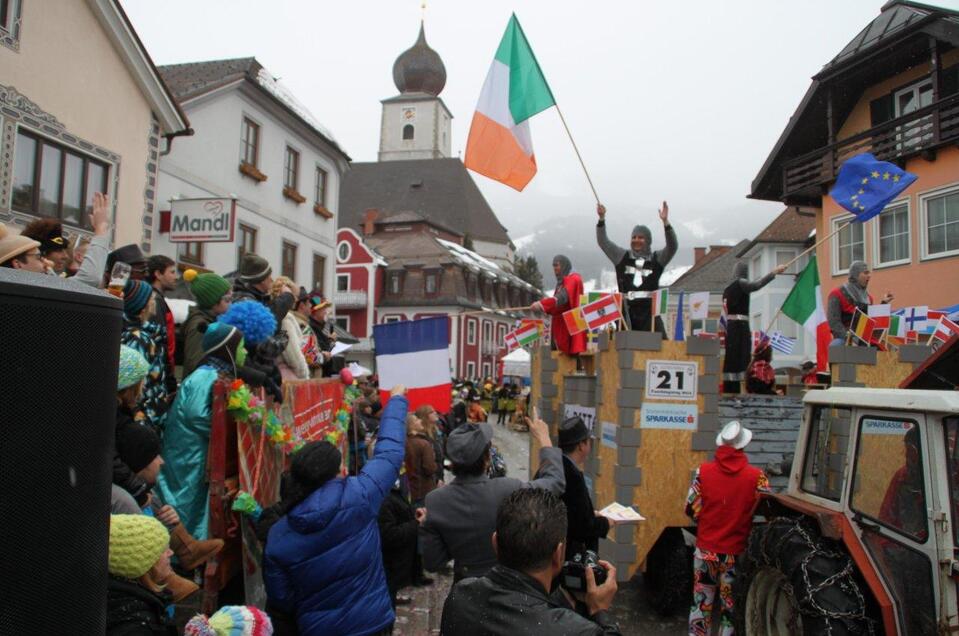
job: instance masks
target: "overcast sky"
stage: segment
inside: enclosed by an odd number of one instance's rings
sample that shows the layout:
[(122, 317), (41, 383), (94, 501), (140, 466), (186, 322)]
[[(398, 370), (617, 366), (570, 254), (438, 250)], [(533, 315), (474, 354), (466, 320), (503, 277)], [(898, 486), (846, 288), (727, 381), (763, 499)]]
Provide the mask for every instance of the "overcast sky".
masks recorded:
[[(884, 0), (760, 0), (630, 1), (430, 0), (425, 12), (427, 41), (443, 58), (449, 76), (441, 96), (453, 115), (453, 154), (462, 153), (480, 89), (511, 12), (516, 12), (577, 142), (610, 217), (654, 224), (658, 204), (666, 198), (683, 243), (678, 260), (691, 261), (691, 245), (728, 242), (753, 236), (781, 210), (780, 204), (745, 200), (752, 181), (816, 72), (878, 13)], [(329, 128), (354, 161), (375, 161), (379, 143), (380, 100), (397, 94), (390, 71), (397, 55), (414, 44), (422, 13), (419, 0), (270, 0), (122, 0), (123, 6), (157, 65), (253, 55)], [(532, 118), (531, 130), (540, 172), (522, 194), (475, 174), (475, 179), (513, 238), (518, 240), (551, 219), (582, 215), (590, 242), (595, 203), (555, 109)], [(958, 8), (959, 0), (938, 3)]]

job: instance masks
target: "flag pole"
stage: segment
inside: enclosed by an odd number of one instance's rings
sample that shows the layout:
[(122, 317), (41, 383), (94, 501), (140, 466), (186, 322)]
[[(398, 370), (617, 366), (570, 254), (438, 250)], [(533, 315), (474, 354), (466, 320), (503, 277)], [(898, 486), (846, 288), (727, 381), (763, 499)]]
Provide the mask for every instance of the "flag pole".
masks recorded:
[(842, 224), (829, 234), (818, 241), (813, 245), (801, 252), (791, 260), (786, 263), (785, 266), (787, 268), (799, 260), (803, 256), (816, 249), (820, 245), (834, 236), (851, 224), (853, 220), (849, 220)]
[(584, 173), (598, 205), (600, 202), (597, 192), (591, 178), (576, 144), (571, 134), (570, 130), (559, 106), (558, 103), (553, 103), (574, 149), (576, 155), (584, 171)]

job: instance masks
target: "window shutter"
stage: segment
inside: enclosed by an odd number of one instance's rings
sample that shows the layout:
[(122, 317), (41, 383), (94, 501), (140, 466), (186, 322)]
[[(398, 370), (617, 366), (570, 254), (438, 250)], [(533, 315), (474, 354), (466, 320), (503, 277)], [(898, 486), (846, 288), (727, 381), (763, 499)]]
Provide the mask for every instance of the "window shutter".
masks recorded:
[(959, 63), (941, 71), (940, 77), (941, 81), (940, 90), (940, 97), (945, 98), (959, 92)]
[(871, 101), (870, 105), (871, 125), (874, 127), (892, 119), (895, 117), (894, 97), (891, 93)]

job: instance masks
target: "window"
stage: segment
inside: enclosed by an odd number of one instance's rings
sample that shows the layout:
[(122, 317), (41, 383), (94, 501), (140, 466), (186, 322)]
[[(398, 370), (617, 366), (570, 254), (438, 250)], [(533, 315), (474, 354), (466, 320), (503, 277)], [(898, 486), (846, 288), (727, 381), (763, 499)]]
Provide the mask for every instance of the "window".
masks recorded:
[(484, 379), (490, 377), (491, 377), (491, 368), (489, 363), (483, 363), (482, 368), (482, 376)]
[(403, 127), (402, 134), (402, 140), (414, 140), (414, 126), (411, 124), (407, 124)]
[[(791, 261), (796, 256), (795, 251), (791, 250), (776, 250), (775, 256), (776, 266), (785, 264)], [(785, 271), (785, 273), (792, 274), (797, 273), (797, 263), (792, 263)]]
[(256, 246), (257, 230), (250, 226), (240, 223), (239, 226), (239, 237), (237, 249), (237, 268), (242, 260), (243, 256), (248, 253), (256, 253)]
[(327, 180), (327, 172), (318, 166), (317, 166), (315, 175), (316, 181), (315, 185), (314, 200), (315, 204), (321, 207), (325, 207), (326, 188)]
[(762, 254), (760, 253), (753, 257), (751, 261), (750, 266), (751, 273), (750, 278), (754, 280), (763, 276), (764, 272), (762, 272)]
[[(852, 223), (847, 225), (835, 235), (832, 242), (833, 246), (833, 272), (837, 274), (847, 272), (852, 262), (859, 260), (865, 260), (865, 249), (863, 231), (863, 223)], [(849, 219), (849, 215), (841, 218), (834, 218), (832, 221), (834, 230)]]
[(339, 316), (334, 318), (334, 321), (337, 326), (338, 327), (343, 330), (349, 332), (349, 316), (339, 317)]
[(910, 262), (910, 226), (908, 204), (891, 205), (878, 216), (875, 226), (877, 235), (876, 252), (878, 266), (906, 263)]
[(392, 316), (385, 316), (383, 322), (386, 323), (394, 323), (402, 321), (400, 316), (390, 315)]
[[(907, 115), (932, 104), (933, 96), (932, 81), (928, 79), (902, 89), (895, 92), (894, 97), (895, 117)], [(900, 147), (908, 148), (930, 139), (932, 125), (928, 117), (922, 117), (910, 121), (910, 125), (898, 127), (899, 136), (902, 141)]]
[(242, 121), (241, 134), (241, 162), (254, 167), (257, 167), (260, 126), (245, 116)]
[(281, 250), (281, 274), (293, 280), (296, 280), (296, 267), (297, 245), (283, 240)]
[(15, 150), (12, 207), (17, 211), (58, 218), (69, 225), (89, 227), (88, 213), (92, 212), (93, 193), (107, 191), (108, 166), (42, 138), (20, 130), (17, 135)]
[(179, 259), (184, 262), (197, 265), (203, 265), (203, 243), (197, 242), (189, 242), (180, 244), (179, 251)]
[(350, 280), (350, 274), (337, 274), (336, 278), (337, 284), (336, 290), (339, 292), (344, 292), (349, 290)]
[(427, 273), (425, 276), (425, 293), (431, 295), (437, 292), (437, 273)]
[(492, 340), (492, 324), (488, 321), (483, 321), (483, 339), (482, 344), (485, 345), (489, 344)]
[(22, 7), (22, 0), (0, 0), (0, 37), (1, 35), (0, 44), (6, 46), (15, 51), (19, 51), (19, 42)]
[(344, 262), (348, 261), (351, 255), (351, 247), (348, 241), (341, 241), (337, 247), (337, 257), (340, 262)]
[(500, 324), (498, 326), (497, 345), (501, 348), (505, 346), (506, 325)]
[(284, 178), (284, 186), (289, 189), (295, 191), (297, 190), (298, 176), (299, 152), (288, 146), (287, 145), (285, 155)]
[(946, 256), (959, 253), (959, 189), (946, 193), (921, 199), (924, 209), (924, 240), (926, 256), (931, 257)]
[(466, 323), (467, 329), (467, 344), (472, 345), (476, 345), (476, 323), (475, 319), (469, 318)]
[(475, 379), (476, 369), (475, 362), (471, 361), (466, 363), (466, 379)]
[(921, 543), (926, 541), (928, 534), (925, 492), (923, 480), (923, 459), (917, 422), (888, 416), (868, 416), (860, 419), (855, 471), (851, 501), (853, 510)]
[(321, 293), (324, 289), (325, 271), (325, 264), (326, 258), (322, 255), (314, 253), (313, 255), (312, 272), (312, 281), (313, 289), (318, 289)]
[(389, 293), (393, 295), (397, 295), (401, 293), (402, 286), (401, 283), (401, 274), (398, 272), (394, 272), (389, 275)]
[(805, 448), (805, 462), (802, 475), (801, 489), (809, 493), (839, 502), (844, 485), (844, 476), (845, 458), (848, 448), (852, 413), (850, 409), (821, 406), (816, 406), (811, 419), (812, 424)]
[(949, 486), (953, 522), (952, 527), (955, 542), (959, 544), (959, 523), (954, 523), (959, 517), (959, 417), (949, 417), (944, 419), (944, 440), (948, 469), (946, 473)]

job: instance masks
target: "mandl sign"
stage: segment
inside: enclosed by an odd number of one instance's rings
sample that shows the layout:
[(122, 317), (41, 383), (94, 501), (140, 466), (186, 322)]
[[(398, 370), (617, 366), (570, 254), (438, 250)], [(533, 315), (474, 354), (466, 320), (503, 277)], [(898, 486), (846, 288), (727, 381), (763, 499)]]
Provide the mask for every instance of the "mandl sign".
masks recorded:
[(234, 238), (234, 229), (236, 214), (236, 198), (201, 198), (199, 199), (174, 199), (171, 204), (170, 232), (169, 237), (170, 242), (232, 242)]

